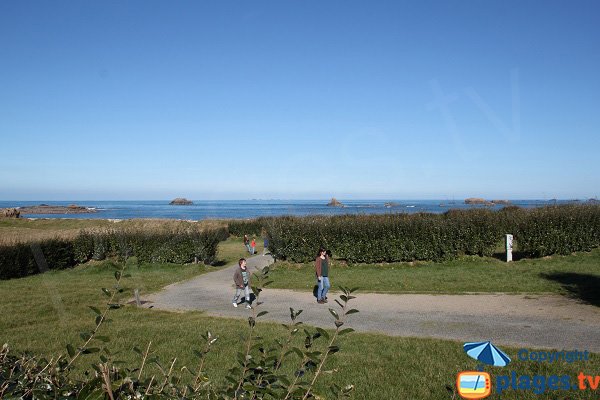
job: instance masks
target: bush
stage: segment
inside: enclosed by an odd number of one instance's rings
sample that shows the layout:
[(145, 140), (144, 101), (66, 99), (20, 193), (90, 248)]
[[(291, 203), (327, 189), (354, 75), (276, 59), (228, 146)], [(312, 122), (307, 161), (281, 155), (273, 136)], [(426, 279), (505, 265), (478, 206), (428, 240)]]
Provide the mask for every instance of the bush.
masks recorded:
[(518, 223), (515, 232), (515, 239), (519, 250), (530, 256), (539, 257), (555, 254), (567, 255), (577, 251), (589, 251), (600, 246), (600, 205), (563, 205), (527, 210), (521, 213), (522, 218)]
[(275, 219), (275, 217), (258, 217), (260, 218), (241, 220), (230, 220), (227, 224), (229, 233), (234, 236), (241, 237), (246, 234), (251, 235), (262, 236), (265, 229), (269, 221)]
[(92, 260), (101, 260), (114, 257), (122, 260), (135, 255), (142, 262), (176, 263), (182, 264), (198, 260), (208, 264), (215, 261), (219, 242), (227, 238), (228, 234), (225, 228), (209, 230), (185, 229), (171, 230), (123, 230), (111, 229), (91, 231), (83, 231), (72, 241), (64, 239), (52, 239), (39, 242), (17, 244), (9, 246), (0, 246), (0, 279), (8, 279), (22, 277), (43, 272), (47, 269), (64, 269)]
[(76, 264), (73, 251), (73, 244), (69, 241), (61, 239), (51, 239), (46, 241), (27, 243), (29, 244), (22, 243), (9, 246), (0, 246), (0, 280), (23, 277), (43, 272), (49, 269), (63, 269), (72, 267)]
[(141, 230), (120, 230), (112, 229), (89, 231), (82, 232), (75, 242), (75, 253), (80, 263), (92, 259), (99, 260), (109, 257), (124, 259), (134, 255), (141, 262), (177, 263), (182, 264), (198, 260), (208, 264), (215, 261), (219, 242), (227, 238), (228, 234), (224, 228), (210, 230), (182, 229), (173, 230), (157, 230), (153, 231)]
[(336, 258), (354, 262), (370, 263), (427, 260), (437, 261), (454, 258), (464, 254), (468, 255), (491, 256), (507, 233), (513, 233), (518, 250), (533, 256), (541, 256), (553, 254), (569, 254), (575, 251), (588, 251), (600, 245), (600, 205), (575, 206), (546, 207), (526, 210), (516, 207), (508, 207), (500, 211), (484, 209), (466, 210), (451, 210), (443, 214), (420, 213), (413, 214), (360, 215), (293, 217), (287, 216), (265, 220), (270, 252), (277, 258), (287, 259), (297, 262), (307, 262), (313, 260), (320, 245), (330, 249)]

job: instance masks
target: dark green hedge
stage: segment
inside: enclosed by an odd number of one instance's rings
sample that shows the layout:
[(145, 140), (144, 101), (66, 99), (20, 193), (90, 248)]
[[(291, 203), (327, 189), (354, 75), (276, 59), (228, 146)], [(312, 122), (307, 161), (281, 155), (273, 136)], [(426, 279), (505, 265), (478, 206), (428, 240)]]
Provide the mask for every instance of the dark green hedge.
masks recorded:
[(556, 254), (567, 255), (577, 251), (589, 251), (600, 246), (600, 205), (565, 205), (528, 210), (520, 213), (522, 220), (516, 224), (515, 237), (519, 250), (532, 257), (541, 257)]
[(117, 230), (83, 231), (75, 241), (74, 245), (76, 261), (84, 262), (90, 259), (99, 260), (111, 257), (125, 258), (132, 256), (136, 256), (140, 262), (166, 262), (183, 264), (197, 259), (206, 263), (214, 262), (217, 252), (218, 243), (227, 238), (228, 232), (223, 228), (208, 231), (186, 230), (169, 231)]
[(444, 214), (395, 214), (359, 216), (351, 215), (328, 217), (284, 217), (271, 221), (267, 228), (269, 240), (269, 250), (277, 257), (303, 262), (313, 259), (320, 245), (332, 250), (335, 257), (353, 262), (381, 262), (449, 259), (461, 254), (491, 255), (496, 247), (502, 232), (496, 221), (498, 214), (488, 210), (474, 210), (469, 212), (455, 211)]
[(72, 242), (65, 240), (55, 239), (45, 240), (46, 241), (23, 244), (24, 243), (8, 246), (0, 246), (0, 279), (4, 280), (6, 279), (17, 278), (39, 273), (44, 272), (48, 269), (63, 269), (75, 266), (74, 253), (74, 247)]
[(263, 232), (265, 229), (269, 221), (271, 221), (276, 217), (258, 217), (260, 218), (242, 220), (242, 219), (228, 221), (228, 230), (230, 234), (238, 237), (242, 237), (244, 235), (249, 235), (262, 236)]
[[(0, 246), (0, 279), (10, 279), (44, 272), (45, 264), (50, 269), (62, 269), (72, 267), (78, 263), (115, 257), (122, 259), (132, 256), (136, 256), (140, 262), (176, 263), (181, 264), (191, 262), (196, 259), (205, 263), (210, 263), (215, 261), (219, 242), (226, 239), (228, 235), (227, 230), (223, 228), (204, 231), (190, 230), (164, 231), (122, 230), (108, 230), (82, 231), (75, 240), (71, 241), (54, 239), (28, 244), (20, 244), (9, 246)], [(36, 255), (42, 262), (41, 266), (36, 260)]]
[(512, 206), (497, 212), (485, 209), (465, 210), (451, 210), (444, 214), (405, 214), (292, 217), (273, 218), (266, 223), (269, 241), (269, 250), (278, 258), (301, 262), (306, 262), (315, 258), (318, 247), (323, 246), (333, 251), (334, 257), (352, 262), (385, 262), (451, 259), (463, 254), (486, 256), (491, 256), (502, 242), (506, 233), (514, 234), (517, 250), (532, 256), (542, 256), (552, 254), (569, 254), (575, 251), (585, 251), (600, 246), (600, 206), (593, 205), (556, 206), (533, 209), (522, 209)]

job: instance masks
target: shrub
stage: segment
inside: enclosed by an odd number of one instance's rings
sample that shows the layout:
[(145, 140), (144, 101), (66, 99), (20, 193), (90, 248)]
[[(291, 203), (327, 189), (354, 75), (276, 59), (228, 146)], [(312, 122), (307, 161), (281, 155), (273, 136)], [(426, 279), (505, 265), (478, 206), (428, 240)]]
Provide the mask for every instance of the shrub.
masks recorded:
[(39, 242), (34, 242), (27, 244), (23, 243), (7, 246), (0, 246), (0, 279), (7, 279), (23, 277), (37, 273), (44, 272), (48, 269), (63, 269), (75, 266), (75, 261), (72, 242), (61, 239), (50, 239)]
[(239, 237), (241, 237), (246, 234), (251, 235), (261, 236), (263, 233), (269, 221), (273, 220), (276, 217), (258, 217), (260, 218), (242, 220), (242, 219), (228, 221), (228, 232), (232, 235)]
[(498, 212), (486, 209), (464, 210), (451, 210), (443, 214), (420, 213), (413, 214), (359, 215), (295, 217), (288, 216), (269, 219), (265, 224), (269, 241), (269, 249), (276, 258), (287, 259), (297, 262), (306, 262), (314, 259), (316, 250), (321, 246), (330, 249), (336, 258), (357, 262), (373, 263), (424, 260), (437, 261), (454, 258), (462, 254), (485, 256), (491, 256), (506, 234), (512, 232), (519, 250), (533, 256), (541, 256), (553, 254), (568, 254), (575, 251), (589, 250), (600, 245), (600, 205), (571, 206), (553, 206), (526, 210), (512, 206)]
[(122, 260), (135, 255), (141, 262), (177, 263), (182, 264), (197, 260), (208, 264), (215, 261), (219, 242), (227, 238), (229, 232), (224, 228), (208, 230), (187, 229), (167, 230), (135, 230), (111, 229), (88, 231), (82, 231), (74, 240), (60, 239), (52, 239), (36, 242), (0, 246), (0, 279), (8, 279), (22, 277), (43, 272), (47, 269), (64, 269), (92, 260), (101, 260), (114, 257)]
[(519, 250), (530, 256), (538, 257), (556, 254), (567, 255), (577, 251), (589, 251), (600, 246), (600, 205), (561, 205), (528, 210), (522, 212), (521, 218), (516, 225), (515, 238)]
[(133, 256), (137, 257), (139, 261), (144, 262), (177, 263), (181, 264), (198, 260), (208, 264), (214, 262), (217, 254), (218, 243), (228, 236), (227, 231), (223, 228), (208, 230), (187, 229), (181, 228), (173, 230), (158, 230), (152, 231), (132, 229), (128, 230), (109, 229), (90, 231), (84, 231), (75, 242), (75, 252), (80, 262), (86, 261), (90, 259), (103, 259), (107, 257), (115, 257), (123, 259)]

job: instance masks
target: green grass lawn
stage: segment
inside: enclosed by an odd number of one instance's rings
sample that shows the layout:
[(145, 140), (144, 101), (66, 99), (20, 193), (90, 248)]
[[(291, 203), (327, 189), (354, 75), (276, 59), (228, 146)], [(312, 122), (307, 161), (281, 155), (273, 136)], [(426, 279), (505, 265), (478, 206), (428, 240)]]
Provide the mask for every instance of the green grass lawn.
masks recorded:
[[(247, 258), (251, 257), (245, 247), (243, 243), (243, 238), (231, 236), (225, 241), (220, 243), (219, 245), (217, 257), (219, 261), (216, 263), (220, 265), (224, 263), (229, 264), (237, 263), (240, 258)], [(256, 254), (262, 254), (263, 248), (263, 244), (261, 239), (260, 244), (258, 240), (256, 242)]]
[[(445, 386), (453, 387), (457, 372), (476, 368), (477, 363), (462, 352), (462, 343), (440, 340), (389, 337), (382, 335), (353, 333), (340, 339), (341, 351), (334, 356), (326, 368), (337, 372), (324, 375), (317, 388), (317, 392), (324, 393), (331, 382), (356, 385), (355, 399), (452, 399)], [(85, 264), (72, 270), (53, 271), (40, 275), (0, 282), (0, 343), (9, 343), (14, 352), (29, 350), (36, 354), (50, 356), (65, 352), (67, 343), (80, 344), (79, 332), (93, 328), (94, 313), (86, 306), (102, 307), (106, 300), (100, 289), (114, 285), (114, 265), (109, 262)], [(247, 322), (243, 320), (213, 318), (198, 312), (174, 313), (136, 308), (130, 305), (110, 313), (112, 321), (101, 328), (100, 334), (111, 336), (110, 348), (132, 368), (139, 365), (139, 357), (131, 350), (135, 346), (145, 348), (149, 341), (164, 365), (176, 358), (176, 371), (184, 365), (196, 365), (191, 349), (200, 349), (203, 344), (200, 335), (209, 330), (220, 337), (208, 358), (209, 372), (212, 379), (221, 383), (228, 368), (233, 366), (236, 353), (242, 350), (242, 344), (247, 331)], [(213, 267), (194, 265), (130, 265), (127, 270), (132, 276), (123, 282), (128, 289), (141, 288), (143, 293), (154, 291), (165, 285), (208, 271)], [(515, 361), (508, 367), (491, 369), (493, 378), (499, 374), (509, 375), (513, 371), (520, 375), (569, 375), (574, 383), (580, 370), (593, 375), (600, 373), (600, 357), (593, 354), (589, 362), (568, 364), (564, 362), (549, 364)], [(258, 333), (268, 343), (284, 336), (284, 329), (280, 324), (258, 323)], [(543, 398), (596, 399), (597, 393), (589, 391), (561, 391), (546, 393)], [(532, 392), (508, 390), (502, 395), (502, 399), (536, 399), (540, 397)], [(79, 362), (79, 375), (96, 359), (97, 355), (85, 355)], [(239, 243), (234, 240), (228, 244), (228, 257), (235, 258)], [(501, 347), (516, 361), (518, 349)], [(157, 374), (157, 368), (151, 366), (145, 371), (149, 374)], [(299, 335), (296, 339), (298, 346), (304, 341)], [(292, 357), (290, 366), (298, 361)], [(360, 313), (352, 317), (360, 318)]]
[[(541, 259), (525, 259), (510, 263), (503, 262), (493, 258), (463, 257), (457, 260), (439, 263), (427, 262), (420, 263), (364, 264), (347, 265), (334, 259), (330, 277), (333, 286), (360, 287), (361, 291), (370, 292), (405, 293), (456, 293), (479, 292), (536, 293), (567, 293), (590, 298), (597, 301), (600, 293), (600, 248), (588, 253), (581, 253), (569, 256), (557, 256)], [(302, 264), (294, 264), (286, 262), (277, 262), (273, 268), (272, 276), (275, 282), (272, 287), (302, 290), (311, 290), (315, 284), (314, 267), (312, 263)]]

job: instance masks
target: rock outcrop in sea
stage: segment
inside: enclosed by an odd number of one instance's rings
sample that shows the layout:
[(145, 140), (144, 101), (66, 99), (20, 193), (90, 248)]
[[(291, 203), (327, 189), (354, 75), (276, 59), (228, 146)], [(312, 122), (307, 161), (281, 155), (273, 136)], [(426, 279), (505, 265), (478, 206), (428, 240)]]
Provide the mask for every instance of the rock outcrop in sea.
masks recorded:
[(67, 206), (55, 205), (51, 205), (41, 204), (36, 206), (21, 207), (17, 210), (22, 214), (76, 214), (95, 213), (96, 211), (95, 209), (82, 206), (79, 206), (75, 204), (71, 204)]
[(511, 205), (512, 203), (508, 200), (488, 200), (481, 198), (467, 198), (464, 202), (465, 204), (474, 205), (483, 205), (487, 206), (502, 205)]
[(7, 208), (3, 209), (0, 209), (0, 218), (19, 218), (20, 216), (20, 212), (18, 209), (14, 208)]
[(193, 203), (193, 202), (185, 198), (177, 198), (168, 203), (171, 205), (192, 205)]
[(330, 202), (326, 205), (328, 206), (335, 207), (345, 207), (344, 205), (335, 198), (332, 198)]

